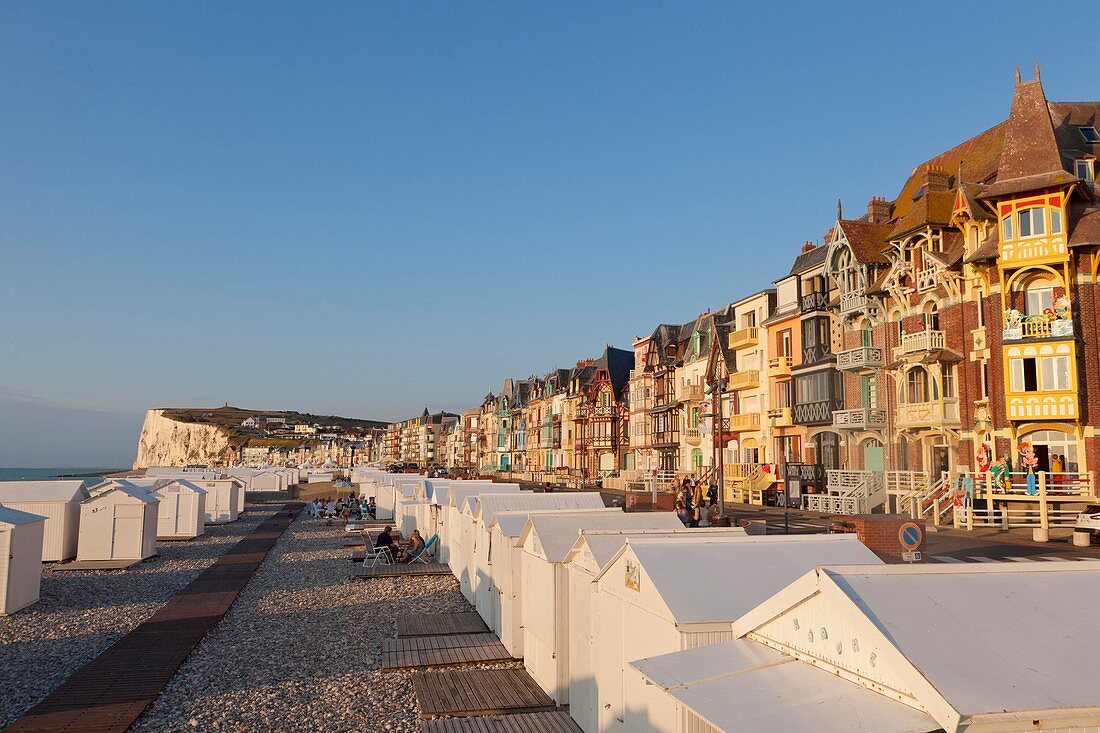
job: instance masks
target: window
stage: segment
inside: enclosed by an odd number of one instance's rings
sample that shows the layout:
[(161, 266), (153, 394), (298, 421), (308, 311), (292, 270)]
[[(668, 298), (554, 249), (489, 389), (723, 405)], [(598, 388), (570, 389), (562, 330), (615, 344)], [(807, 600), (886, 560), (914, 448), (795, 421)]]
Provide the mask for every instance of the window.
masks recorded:
[(980, 290), (977, 294), (977, 318), (978, 328), (985, 328), (984, 305), (984, 295)]
[(1078, 128), (1085, 141), (1091, 143), (1100, 143), (1100, 135), (1094, 126), (1083, 126)]
[(942, 367), (942, 394), (944, 398), (953, 398), (956, 396), (955, 391), (955, 366), (949, 364)]
[(1054, 208), (1050, 208), (1050, 217), (1051, 223), (1050, 230), (1051, 234), (1060, 234), (1062, 231), (1062, 217), (1060, 209)]
[(1019, 237), (1023, 238), (1035, 236), (1040, 236), (1045, 234), (1045, 220), (1043, 207), (1031, 207), (1017, 212), (1017, 217)]
[(1040, 280), (1034, 282), (1027, 287), (1025, 294), (1025, 305), (1026, 315), (1031, 316), (1041, 315), (1048, 309), (1053, 309), (1053, 287), (1045, 280)]
[(690, 415), (690, 428), (698, 428), (699, 422), (699, 407), (692, 407)]
[(1070, 389), (1069, 356), (1053, 356), (1049, 357), (1012, 359), (1010, 363), (1010, 387), (1013, 392), (1057, 391), (1064, 391)]
[(786, 329), (778, 333), (777, 347), (778, 355), (781, 356), (792, 356), (792, 333), (790, 329)]
[(1003, 218), (1001, 223), (1002, 227), (1001, 238), (1002, 241), (1008, 241), (1013, 239), (1012, 215), (1008, 215)]
[(911, 404), (928, 402), (930, 393), (928, 375), (926, 371), (920, 367), (909, 370), (906, 379), (906, 402)]
[(1093, 181), (1094, 179), (1093, 161), (1089, 159), (1080, 159), (1075, 161), (1075, 173), (1077, 177), (1086, 181)]
[(872, 347), (872, 330), (869, 325), (864, 327), (861, 331), (861, 342), (863, 347)]

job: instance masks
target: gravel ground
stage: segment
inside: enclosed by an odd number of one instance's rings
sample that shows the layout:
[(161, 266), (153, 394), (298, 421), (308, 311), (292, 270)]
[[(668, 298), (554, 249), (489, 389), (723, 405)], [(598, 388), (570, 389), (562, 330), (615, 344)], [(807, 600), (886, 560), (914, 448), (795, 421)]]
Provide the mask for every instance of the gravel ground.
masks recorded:
[(137, 733), (206, 730), (229, 731), (388, 731), (412, 733), (420, 729), (409, 673), (379, 671), (381, 639), (394, 637), (396, 615), (405, 612), (440, 613), (470, 610), (452, 576), (426, 576), (365, 581), (351, 580), (350, 548), (341, 547), (344, 534), (341, 526), (327, 527), (303, 515), (284, 533), (222, 622), (202, 641), (159, 697), (131, 729)]
[(237, 522), (227, 525), (208, 525), (205, 536), (186, 542), (157, 542), (158, 557), (126, 571), (81, 571), (53, 572), (50, 565), (44, 566), (40, 601), (10, 617), (0, 617), (0, 728), (6, 725), (46, 696), (66, 678), (143, 621), (258, 524), (272, 514), (274, 508), (249, 506)]

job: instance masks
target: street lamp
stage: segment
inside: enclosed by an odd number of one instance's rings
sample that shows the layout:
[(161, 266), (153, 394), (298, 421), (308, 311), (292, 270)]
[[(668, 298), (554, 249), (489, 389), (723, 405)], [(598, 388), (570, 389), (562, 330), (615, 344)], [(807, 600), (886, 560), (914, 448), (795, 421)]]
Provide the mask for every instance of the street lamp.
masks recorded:
[(710, 384), (705, 392), (711, 397), (711, 412), (702, 416), (706, 418), (713, 418), (712, 427), (714, 434), (712, 438), (712, 458), (716, 479), (723, 479), (718, 485), (718, 491), (719, 511), (721, 516), (725, 516), (724, 498), (724, 478), (722, 474), (723, 468), (721, 460), (722, 424), (722, 397), (728, 386), (721, 380), (715, 379)]

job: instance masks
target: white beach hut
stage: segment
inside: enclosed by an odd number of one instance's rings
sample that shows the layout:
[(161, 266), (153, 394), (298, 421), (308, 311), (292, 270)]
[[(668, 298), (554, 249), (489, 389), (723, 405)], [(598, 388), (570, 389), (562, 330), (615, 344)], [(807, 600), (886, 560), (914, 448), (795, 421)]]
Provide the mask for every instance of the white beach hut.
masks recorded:
[(237, 520), (243, 508), (244, 496), (243, 485), (240, 479), (231, 477), (225, 479), (193, 481), (193, 483), (207, 492), (204, 521), (209, 524), (223, 524), (232, 522)]
[(525, 667), (540, 686), (560, 705), (569, 704), (569, 623), (570, 589), (565, 561), (583, 529), (597, 530), (626, 529), (683, 530), (683, 525), (675, 514), (665, 512), (624, 514), (619, 508), (600, 514), (532, 514), (516, 542), (523, 550), (522, 561), (520, 618), (523, 629), (523, 654)]
[(39, 600), (46, 517), (41, 516), (0, 505), (0, 615), (11, 614)]
[(519, 485), (514, 483), (496, 483), (480, 481), (464, 481), (453, 484), (447, 491), (447, 504), (441, 508), (441, 561), (450, 564), (452, 572), (461, 582), (462, 570), (465, 560), (462, 554), (463, 543), (471, 517), (462, 513), (467, 497), (483, 494), (498, 493), (516, 494), (521, 492)]
[(78, 561), (105, 560), (145, 559), (155, 555), (159, 500), (141, 488), (123, 483), (114, 483), (96, 495), (82, 501), (77, 557)]
[(274, 468), (259, 471), (251, 476), (251, 490), (255, 492), (282, 492), (286, 490), (288, 485), (288, 476)]
[(488, 580), (479, 585), (475, 604), (491, 630), (496, 633), (513, 657), (523, 658), (523, 635), (521, 611), (523, 598), (522, 589), (522, 546), (518, 541), (529, 518), (536, 515), (582, 516), (623, 516), (620, 508), (595, 508), (574, 510), (552, 509), (497, 512), (490, 522), (488, 529), (488, 541), (479, 546), (479, 553), (483, 549), (488, 568)]
[[(488, 582), (488, 558), (489, 528), (495, 515), (500, 512), (509, 511), (557, 509), (561, 510), (592, 509), (605, 509), (602, 498), (598, 492), (569, 492), (539, 493), (522, 491), (517, 493), (503, 493), (481, 494), (467, 499), (461, 554), (464, 564), (459, 580), (462, 591), (471, 603), (476, 603), (478, 588), (483, 579)], [(482, 613), (483, 618), (487, 618), (487, 613)]]
[(767, 536), (628, 540), (594, 579), (597, 589), (593, 655), (600, 732), (667, 733), (677, 730), (677, 708), (668, 698), (649, 694), (646, 681), (629, 663), (639, 659), (734, 639), (731, 623), (819, 564), (882, 564), (880, 560), (853, 535)]
[(192, 539), (205, 533), (205, 524), (207, 513), (206, 504), (208, 497), (206, 490), (185, 479), (175, 479), (152, 487), (147, 491), (158, 499), (156, 540), (175, 540)]
[(42, 560), (46, 562), (66, 561), (76, 556), (80, 513), (80, 502), (87, 498), (88, 494), (81, 480), (63, 480), (58, 481), (34, 481), (0, 482), (0, 503), (11, 509), (44, 517)]
[(740, 528), (715, 528), (695, 529), (680, 527), (670, 530), (606, 530), (584, 529), (580, 534), (564, 561), (569, 583), (568, 614), (568, 653), (570, 714), (585, 733), (594, 733), (598, 730), (597, 701), (593, 649), (594, 644), (593, 625), (596, 612), (596, 588), (593, 581), (605, 564), (617, 554), (628, 540), (674, 540), (680, 537), (742, 537), (747, 534)]

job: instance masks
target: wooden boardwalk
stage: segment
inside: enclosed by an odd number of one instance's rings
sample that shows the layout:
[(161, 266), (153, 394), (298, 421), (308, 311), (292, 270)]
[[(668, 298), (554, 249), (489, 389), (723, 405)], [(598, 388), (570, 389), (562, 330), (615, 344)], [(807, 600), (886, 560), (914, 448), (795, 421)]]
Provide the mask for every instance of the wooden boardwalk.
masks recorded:
[(502, 714), (553, 711), (556, 704), (535, 682), (525, 669), (457, 670), (415, 672), (411, 676), (421, 718), (478, 716)]
[(385, 577), (416, 576), (431, 575), (449, 575), (451, 571), (449, 565), (438, 563), (403, 563), (394, 565), (376, 565), (360, 568), (353, 574), (354, 578), (364, 580)]
[(513, 658), (494, 633), (448, 635), (390, 639), (383, 639), (381, 669), (385, 671), (423, 667), (459, 666), (492, 662), (511, 661)]
[(476, 611), (460, 613), (438, 614), (417, 614), (399, 615), (397, 619), (397, 637), (417, 637), (443, 635), (470, 634), (479, 634), (488, 633), (489, 629)]
[(272, 546), (289, 525), (288, 510), (296, 514), (302, 504), (288, 504), (253, 530), (150, 617), (69, 677), (46, 698), (4, 729), (5, 733), (75, 733), (84, 731), (102, 733), (124, 733), (157, 696), (182, 663), (207, 633), (217, 624), (248, 582)]
[(527, 713), (502, 716), (448, 718), (421, 722), (421, 733), (582, 733), (582, 729), (565, 712), (555, 711), (551, 712)]

